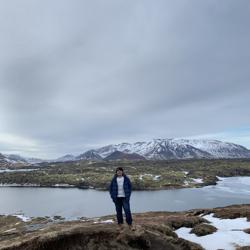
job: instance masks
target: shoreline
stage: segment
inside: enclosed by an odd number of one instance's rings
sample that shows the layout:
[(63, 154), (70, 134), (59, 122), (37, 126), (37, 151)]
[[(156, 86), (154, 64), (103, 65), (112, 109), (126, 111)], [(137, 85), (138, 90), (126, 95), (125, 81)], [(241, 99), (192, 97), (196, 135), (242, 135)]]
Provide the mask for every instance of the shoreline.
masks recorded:
[[(92, 186), (81, 186), (66, 184), (43, 185), (28, 183), (24, 184), (12, 183), (14, 184), (4, 183), (0, 183), (0, 188), (5, 187), (17, 187), (24, 188), (28, 187), (43, 188), (69, 188), (86, 189), (84, 190), (90, 189), (98, 191), (108, 191), (108, 189), (104, 188), (96, 188)], [(213, 183), (196, 183), (196, 185), (192, 186), (182, 185), (184, 186), (178, 185), (172, 185), (160, 187), (156, 187), (152, 188), (152, 187), (141, 189), (137, 189), (133, 188), (133, 191), (151, 191), (170, 190), (177, 189), (196, 188), (204, 188), (202, 187), (217, 185), (217, 182), (222, 180), (220, 179), (222, 178), (241, 177), (250, 177), (250, 175), (244, 175), (246, 176), (239, 175), (235, 176), (224, 176), (226, 177), (220, 176), (216, 176), (217, 180)]]
[[(48, 186), (36, 184), (16, 184), (0, 183), (0, 188), (5, 187), (17, 187), (24, 188), (28, 187), (43, 188), (68, 188), (87, 189), (93, 189), (97, 191), (108, 191), (108, 189), (102, 188), (87, 187), (83, 187), (79, 186), (66, 184), (64, 185), (48, 185)], [(192, 186), (188, 186), (182, 185), (184, 186), (175, 185), (171, 185), (164, 187), (157, 187), (153, 188), (151, 187), (143, 189), (133, 189), (133, 191), (151, 191), (170, 190), (176, 189), (193, 188), (201, 188), (206, 186), (215, 185), (217, 184), (215, 183), (216, 184), (198, 185)], [(231, 176), (234, 177), (236, 176)]]

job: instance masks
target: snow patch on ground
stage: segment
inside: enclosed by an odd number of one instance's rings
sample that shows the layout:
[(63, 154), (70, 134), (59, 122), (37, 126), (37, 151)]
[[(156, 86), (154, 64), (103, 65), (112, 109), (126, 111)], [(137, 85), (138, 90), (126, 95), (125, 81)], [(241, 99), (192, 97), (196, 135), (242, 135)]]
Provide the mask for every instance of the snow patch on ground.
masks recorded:
[(157, 179), (158, 181), (161, 176), (162, 175), (155, 175), (153, 178), (153, 180), (155, 180), (156, 181)]
[(222, 180), (226, 179), (226, 177), (215, 176), (217, 177), (219, 181), (223, 181)]
[(94, 221), (94, 224), (101, 223), (109, 223), (107, 224), (111, 223), (114, 223), (113, 219), (108, 219), (108, 220)]
[(189, 186), (189, 184), (195, 184), (193, 183), (197, 184), (204, 183), (203, 179), (201, 178), (190, 178), (190, 180), (184, 180), (183, 184), (184, 182), (184, 186)]
[(143, 178), (143, 176), (151, 176), (152, 177), (154, 175), (150, 174), (140, 174), (139, 179), (142, 180)]
[(63, 183), (59, 184), (54, 184), (55, 187), (73, 187), (74, 185), (67, 184)]
[(115, 222), (111, 219), (106, 220), (100, 222), (102, 223), (113, 223)]
[(140, 174), (139, 177), (140, 180), (143, 180), (143, 177), (146, 176), (152, 177), (152, 179), (156, 181), (157, 179), (158, 181), (161, 176), (162, 175), (156, 175), (145, 173), (147, 174)]
[(203, 179), (201, 178), (191, 178), (192, 182), (199, 183), (203, 183)]
[(25, 216), (21, 214), (15, 214), (12, 216), (14, 216), (20, 219), (25, 222), (29, 221), (32, 219), (29, 217)]
[(175, 231), (179, 237), (183, 238), (190, 241), (195, 242), (201, 245), (207, 250), (223, 249), (230, 250), (235, 250), (237, 246), (250, 246), (250, 239), (249, 234), (245, 233), (242, 229), (250, 228), (250, 222), (248, 222), (246, 218), (226, 219), (222, 219), (213, 217), (213, 213), (202, 217), (211, 222), (211, 225), (215, 226), (218, 230), (214, 233), (209, 235), (199, 237), (194, 234), (190, 234), (191, 228), (183, 227), (180, 228)]

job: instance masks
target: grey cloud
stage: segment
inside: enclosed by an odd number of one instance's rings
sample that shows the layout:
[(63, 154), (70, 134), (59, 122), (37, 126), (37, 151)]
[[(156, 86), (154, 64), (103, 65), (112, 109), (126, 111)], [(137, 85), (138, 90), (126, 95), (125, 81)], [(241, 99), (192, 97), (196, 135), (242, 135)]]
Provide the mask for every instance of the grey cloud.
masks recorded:
[(248, 112), (250, 87), (249, 82), (250, 34), (248, 25), (250, 20), (250, 3), (246, 0), (233, 1), (229, 0), (213, 1), (184, 0), (180, 1), (83, 1), (37, 1), (25, 0), (0, 3), (0, 30), (1, 34), (0, 49), (1, 56), (0, 63), (0, 132), (31, 138), (39, 143), (41, 152), (51, 155), (58, 155), (69, 152), (78, 152), (92, 145), (101, 145), (122, 140), (133, 141), (161, 137), (177, 137), (220, 132), (226, 129), (249, 124)]

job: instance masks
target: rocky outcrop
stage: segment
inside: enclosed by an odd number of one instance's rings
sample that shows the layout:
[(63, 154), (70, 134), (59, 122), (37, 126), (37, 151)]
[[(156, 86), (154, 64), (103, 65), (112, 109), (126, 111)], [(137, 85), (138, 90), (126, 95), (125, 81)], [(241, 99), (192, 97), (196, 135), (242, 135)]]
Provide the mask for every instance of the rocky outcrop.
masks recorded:
[(211, 234), (217, 231), (217, 228), (211, 225), (203, 223), (199, 224), (193, 227), (193, 230), (192, 228), (191, 233), (193, 233), (197, 235), (198, 236), (202, 236), (206, 235)]
[[(151, 214), (143, 216), (143, 214), (135, 215), (136, 227), (135, 231), (132, 231), (126, 226), (123, 231), (118, 231), (115, 223), (103, 223), (104, 217), (98, 221), (92, 221), (56, 222), (47, 221), (48, 224), (44, 223), (46, 221), (34, 221), (30, 223), (19, 222), (15, 219), (6, 218), (13, 228), (1, 232), (1, 237), (0, 250), (29, 250), (56, 249), (60, 250), (73, 249), (98, 249), (102, 250), (117, 249), (125, 250), (140, 249), (162, 249), (177, 250), (182, 249), (199, 250), (204, 249), (198, 245), (180, 238), (174, 233), (172, 226), (174, 217), (169, 217), (162, 213), (162, 215), (157, 215)], [(190, 222), (186, 223), (189, 219), (182, 215), (183, 223), (191, 225), (196, 223), (200, 220), (194, 220), (193, 216), (190, 217)], [(158, 219), (152, 221), (153, 217)], [(18, 223), (18, 227), (14, 226)]]
[(108, 156), (103, 159), (108, 161), (113, 160), (131, 160), (129, 161), (133, 160), (135, 161), (138, 160), (147, 160), (144, 157), (138, 154), (134, 153), (125, 153), (120, 151), (116, 151), (112, 153)]

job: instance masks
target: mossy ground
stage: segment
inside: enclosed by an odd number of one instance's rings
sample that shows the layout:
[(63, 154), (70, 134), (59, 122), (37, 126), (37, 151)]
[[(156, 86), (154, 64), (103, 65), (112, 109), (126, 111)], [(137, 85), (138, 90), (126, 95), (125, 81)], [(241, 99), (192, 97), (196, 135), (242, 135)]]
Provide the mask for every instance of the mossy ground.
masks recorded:
[(10, 172), (0, 173), (0, 183), (11, 184), (15, 183), (20, 185), (29, 184), (37, 185), (41, 186), (70, 185), (81, 188), (93, 188), (107, 190), (110, 182), (114, 174), (116, 167), (120, 166), (123, 167), (126, 173), (131, 179), (134, 190), (147, 190), (175, 188), (190, 187), (199, 187), (207, 185), (214, 185), (218, 179), (216, 176), (222, 176), (226, 177), (235, 176), (250, 176), (250, 159), (222, 159), (214, 160), (203, 159), (201, 160), (182, 160), (160, 161), (104, 161), (96, 162), (84, 161), (60, 163), (43, 163), (38, 166), (39, 170), (28, 172)]

